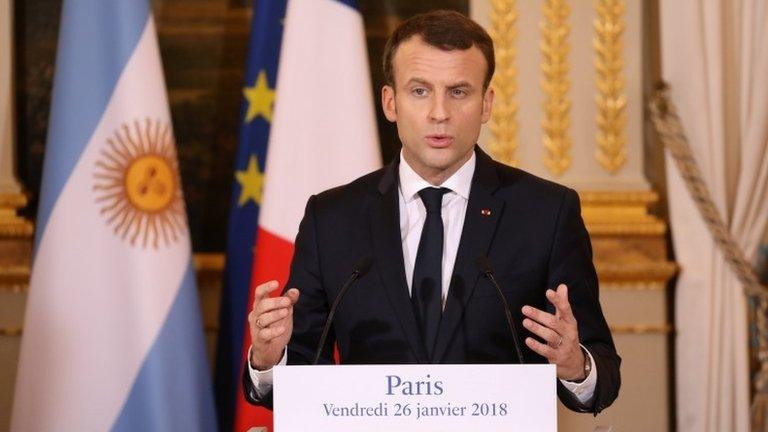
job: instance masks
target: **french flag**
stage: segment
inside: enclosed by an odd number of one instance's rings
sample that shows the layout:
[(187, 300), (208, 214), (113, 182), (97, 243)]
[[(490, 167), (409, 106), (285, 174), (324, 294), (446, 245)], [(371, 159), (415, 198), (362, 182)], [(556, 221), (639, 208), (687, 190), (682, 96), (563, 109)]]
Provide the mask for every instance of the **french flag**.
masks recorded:
[[(381, 167), (381, 160), (365, 41), (363, 20), (355, 1), (325, 0), (288, 0), (277, 78), (276, 96), (265, 169), (265, 178), (250, 293), (248, 301), (249, 309), (253, 301), (253, 289), (259, 284), (276, 278), (283, 286), (287, 280), (294, 242), (307, 200), (311, 195), (345, 183)], [(241, 393), (237, 400), (234, 431), (259, 430), (255, 427), (272, 427), (271, 420), (259, 416), (259, 409), (248, 405)], [(245, 362), (250, 342), (250, 332), (244, 334), (242, 357)]]
[(11, 431), (211, 431), (217, 429), (191, 253), (190, 240), (155, 26), (147, 0), (64, 0), (32, 269), (11, 426)]

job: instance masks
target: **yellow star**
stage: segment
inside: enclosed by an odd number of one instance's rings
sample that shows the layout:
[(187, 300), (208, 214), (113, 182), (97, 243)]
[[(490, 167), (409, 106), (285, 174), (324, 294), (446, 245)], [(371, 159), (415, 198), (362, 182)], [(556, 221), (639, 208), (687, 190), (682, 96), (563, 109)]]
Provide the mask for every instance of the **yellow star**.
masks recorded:
[(236, 171), (235, 175), (238, 182), (241, 186), (241, 191), (238, 202), (238, 206), (242, 206), (251, 200), (257, 205), (261, 204), (263, 181), (263, 174), (259, 169), (258, 160), (256, 155), (251, 155), (247, 168), (243, 171)]
[(245, 87), (243, 90), (244, 95), (248, 102), (248, 107), (244, 123), (248, 123), (260, 115), (269, 122), (271, 122), (272, 114), (272, 108), (275, 97), (275, 91), (270, 87), (267, 80), (266, 71), (260, 71), (254, 86), (250, 87)]

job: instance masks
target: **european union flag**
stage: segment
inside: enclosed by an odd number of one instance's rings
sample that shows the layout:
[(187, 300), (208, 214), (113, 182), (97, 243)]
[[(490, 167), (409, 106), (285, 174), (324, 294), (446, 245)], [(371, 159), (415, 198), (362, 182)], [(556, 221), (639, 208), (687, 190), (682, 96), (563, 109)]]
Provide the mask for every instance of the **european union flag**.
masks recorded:
[[(216, 364), (216, 399), (221, 431), (232, 430), (236, 399), (241, 398), (239, 385), (243, 357), (243, 346), (247, 347), (246, 319), (250, 307), (248, 303), (253, 263), (253, 253), (257, 232), (257, 225), (264, 179), (263, 175), (275, 96), (274, 92), (287, 0), (254, 0), (253, 15), (240, 117), (239, 141), (234, 169), (232, 198), (228, 226), (225, 275), (220, 314), (220, 326)], [(271, 413), (265, 412), (265, 421), (271, 418)]]

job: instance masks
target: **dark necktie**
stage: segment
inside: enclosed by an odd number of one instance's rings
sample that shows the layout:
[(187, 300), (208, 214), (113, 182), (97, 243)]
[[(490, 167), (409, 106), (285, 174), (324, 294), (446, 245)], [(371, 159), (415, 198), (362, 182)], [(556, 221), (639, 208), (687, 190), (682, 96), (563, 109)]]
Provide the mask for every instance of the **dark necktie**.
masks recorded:
[(442, 293), (442, 263), (444, 231), (441, 211), (443, 195), (450, 190), (444, 188), (427, 187), (418, 192), (426, 208), (426, 216), (418, 248), (413, 274), (411, 299), (415, 314), (428, 355), (431, 361), (442, 313), (441, 301)]

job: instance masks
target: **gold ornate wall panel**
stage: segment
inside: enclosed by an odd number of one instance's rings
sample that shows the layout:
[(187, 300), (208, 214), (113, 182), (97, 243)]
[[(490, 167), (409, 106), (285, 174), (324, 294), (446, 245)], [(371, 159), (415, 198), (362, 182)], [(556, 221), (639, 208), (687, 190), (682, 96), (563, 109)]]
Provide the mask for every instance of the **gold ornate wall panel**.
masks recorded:
[[(649, 183), (644, 177), (642, 67), (643, 45), (642, 31), (644, 2), (629, 2), (625, 0), (534, 0), (528, 1), (470, 0), (471, 16), (486, 27), (499, 45), (513, 39), (514, 62), (497, 62), (495, 86), (503, 86), (514, 76), (514, 94), (510, 96), (505, 88), (496, 93), (494, 121), (480, 136), (479, 144), (507, 163), (507, 155), (497, 151), (501, 132), (502, 119), (514, 114), (514, 123), (506, 126), (506, 131), (515, 133), (513, 159), (517, 166), (539, 176), (552, 179), (580, 190), (613, 191), (649, 190)], [(514, 7), (514, 26), (500, 18), (501, 11), (507, 11)], [(505, 50), (497, 46), (497, 52), (504, 61)]]
[[(666, 222), (653, 215), (649, 209), (657, 207), (659, 196), (649, 186), (644, 173), (644, 115), (642, 90), (643, 78), (643, 42), (648, 36), (643, 25), (646, 2), (621, 0), (558, 1), (552, 0), (516, 1), (515, 42), (516, 111), (518, 142), (515, 158), (520, 168), (579, 190), (583, 217), (591, 238), (595, 264), (600, 284), (600, 302), (622, 359), (622, 392), (616, 403), (597, 417), (584, 416), (560, 408), (558, 419), (559, 431), (593, 430), (600, 425), (612, 425), (617, 430), (669, 430), (674, 406), (671, 397), (670, 341), (675, 331), (670, 320), (669, 282), (677, 272), (677, 265), (669, 260)], [(471, 16), (496, 34), (505, 31), (491, 18), (493, 3), (489, 0), (471, 0)], [(489, 145), (493, 134), (481, 134), (480, 146)], [(505, 65), (498, 65), (497, 73), (504, 73)]]
[(572, 143), (569, 133), (571, 118), (570, 114), (571, 102), (569, 95), (570, 85), (568, 55), (570, 51), (569, 37), (570, 29), (569, 19), (571, 8), (568, 0), (546, 0), (542, 6), (543, 20), (541, 24), (541, 50), (542, 58), (541, 65), (542, 77), (541, 86), (546, 98), (543, 105), (544, 113), (544, 119), (542, 123), (543, 133), (543, 145), (546, 151), (543, 161), (550, 173), (556, 176), (563, 174), (571, 165), (572, 161), (570, 154)]
[(495, 159), (512, 166), (516, 166), (517, 162), (515, 153), (518, 147), (517, 96), (517, 68), (515, 64), (517, 55), (516, 42), (517, 35), (516, 24), (518, 16), (516, 0), (491, 0), (491, 6), (490, 19), (492, 23), (490, 34), (494, 42), (496, 66), (498, 72), (494, 75), (492, 86), (495, 91), (495, 97), (490, 128), (492, 135), (488, 148)]
[(627, 122), (626, 109), (627, 99), (624, 93), (622, 34), (625, 28), (624, 18), (625, 4), (624, 0), (595, 0), (597, 17), (594, 21), (595, 35), (594, 39), (595, 63), (597, 78), (597, 94), (595, 98), (598, 111), (596, 118), (598, 130), (596, 138), (597, 146), (595, 157), (603, 169), (612, 174), (618, 172), (626, 163), (626, 139), (625, 127)]

